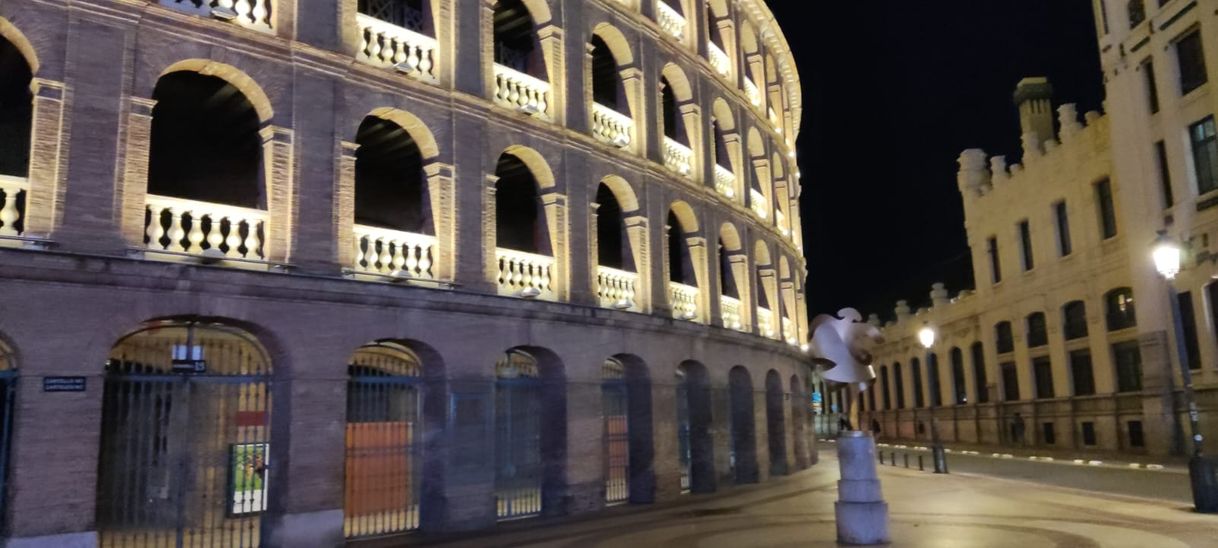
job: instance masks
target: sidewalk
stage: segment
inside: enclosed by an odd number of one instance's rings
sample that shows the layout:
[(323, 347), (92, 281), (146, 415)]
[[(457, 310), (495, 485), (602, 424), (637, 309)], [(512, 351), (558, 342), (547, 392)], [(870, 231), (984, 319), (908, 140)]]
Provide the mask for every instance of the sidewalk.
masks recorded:
[[(945, 443), (944, 446), (949, 452), (1000, 456), (1009, 455), (1013, 458), (1027, 459), (1034, 457), (1050, 461), (1082, 461), (1086, 463), (1097, 461), (1102, 465), (1119, 467), (1161, 469), (1187, 473), (1187, 458), (1178, 456), (1161, 456), (1143, 455), (1106, 451), (1078, 451), (1066, 449), (1004, 445), (979, 444)], [(877, 441), (877, 447), (886, 448), (894, 448), (902, 446), (909, 448), (930, 446), (929, 440), (888, 439), (882, 436)], [(833, 438), (818, 439), (818, 443), (829, 443), (832, 448)]]

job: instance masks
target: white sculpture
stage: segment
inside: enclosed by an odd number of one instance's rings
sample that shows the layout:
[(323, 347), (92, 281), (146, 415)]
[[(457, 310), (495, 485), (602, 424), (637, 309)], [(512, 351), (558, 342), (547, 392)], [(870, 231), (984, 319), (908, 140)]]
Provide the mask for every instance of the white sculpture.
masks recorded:
[(845, 384), (857, 385), (860, 392), (866, 390), (876, 377), (871, 350), (873, 345), (884, 341), (877, 327), (863, 321), (860, 313), (851, 307), (838, 311), (838, 317), (822, 314), (817, 316), (812, 322), (813, 361), (823, 367), (823, 378), (829, 381)]

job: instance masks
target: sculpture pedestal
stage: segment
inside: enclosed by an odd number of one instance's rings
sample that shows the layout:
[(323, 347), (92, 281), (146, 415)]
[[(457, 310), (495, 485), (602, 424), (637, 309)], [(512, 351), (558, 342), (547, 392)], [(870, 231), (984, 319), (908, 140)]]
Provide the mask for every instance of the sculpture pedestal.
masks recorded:
[(877, 465), (874, 440), (868, 433), (857, 431), (843, 432), (837, 442), (841, 478), (838, 483), (839, 498), (835, 505), (838, 543), (861, 545), (883, 544), (889, 542), (888, 521), (888, 506), (883, 500), (877, 473)]

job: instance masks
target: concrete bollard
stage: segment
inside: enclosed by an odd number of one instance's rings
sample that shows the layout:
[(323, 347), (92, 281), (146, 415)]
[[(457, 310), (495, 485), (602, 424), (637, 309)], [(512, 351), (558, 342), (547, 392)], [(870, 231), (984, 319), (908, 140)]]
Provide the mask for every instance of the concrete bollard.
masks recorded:
[(858, 545), (882, 544), (889, 542), (887, 503), (883, 500), (877, 473), (874, 439), (865, 432), (851, 431), (842, 434), (837, 445), (841, 480), (838, 481), (839, 498), (835, 505), (835, 509), (838, 543)]

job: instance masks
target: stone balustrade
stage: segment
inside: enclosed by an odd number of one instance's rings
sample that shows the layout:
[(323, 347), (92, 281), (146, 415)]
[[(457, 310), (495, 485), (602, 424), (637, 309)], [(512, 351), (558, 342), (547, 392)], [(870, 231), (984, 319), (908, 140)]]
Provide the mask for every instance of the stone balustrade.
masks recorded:
[(24, 215), (25, 209), (24, 202), (29, 191), (29, 184), (27, 179), (12, 176), (0, 175), (0, 197), (3, 201), (0, 207), (0, 237), (18, 237), (24, 232)]
[(759, 332), (763, 337), (772, 338), (776, 338), (777, 334), (775, 327), (775, 315), (773, 311), (767, 308), (758, 306), (757, 311), (757, 321)]
[(761, 91), (757, 84), (751, 78), (747, 77), (744, 80), (744, 90), (748, 99), (753, 106), (759, 108), (762, 106), (762, 96)]
[(639, 275), (635, 273), (598, 265), (597, 270), (597, 293), (601, 307), (614, 309), (638, 311), (636, 299), (639, 280)]
[(619, 148), (626, 148), (631, 144), (634, 131), (634, 122), (632, 118), (609, 107), (593, 102), (592, 107), (592, 133), (598, 140)]
[(548, 110), (552, 101), (550, 83), (496, 63), (493, 68), (495, 83), (494, 99), (496, 103), (530, 114), (545, 118), (549, 118)]
[(712, 42), (707, 42), (708, 54), (708, 59), (713, 69), (722, 77), (729, 77), (731, 73), (731, 62), (729, 57), (725, 51), (716, 44)]
[(724, 295), (720, 297), (720, 305), (723, 327), (738, 331), (743, 331), (744, 327), (742, 319), (742, 315), (743, 305), (739, 299)]
[(357, 272), (426, 280), (434, 280), (435, 276), (432, 270), (438, 249), (436, 237), (389, 229), (355, 224), (354, 229), (356, 245), (355, 259), (352, 268)]
[(670, 170), (677, 174), (688, 178), (692, 174), (693, 168), (693, 151), (688, 147), (671, 138), (665, 137), (663, 141), (663, 158), (665, 166)]
[(433, 38), (358, 12), (356, 19), (362, 41), (357, 57), (362, 61), (379, 66), (390, 66), (409, 76), (434, 83), (439, 81), (436, 75), (436, 62), (438, 51), (438, 42)]
[(669, 292), (670, 304), (674, 318), (683, 320), (694, 321), (698, 321), (699, 317), (699, 288), (674, 282), (669, 282)]
[(516, 296), (554, 300), (555, 296), (553, 284), (555, 259), (553, 257), (502, 248), (497, 248), (496, 255), (498, 266), (498, 276), (497, 281), (500, 295)]
[(656, 4), (656, 14), (657, 22), (661, 29), (678, 40), (684, 40), (687, 27), (687, 19), (663, 0), (659, 0)]
[(715, 184), (715, 188), (718, 193), (730, 199), (734, 199), (736, 195), (735, 187), (736, 178), (733, 172), (729, 169), (717, 164), (714, 166)]
[(762, 192), (756, 189), (750, 189), (750, 206), (752, 210), (760, 219), (764, 220), (768, 218), (768, 206), (766, 198)]
[(147, 248), (151, 250), (196, 255), (216, 259), (266, 260), (262, 244), (267, 231), (268, 211), (149, 194), (145, 199), (148, 213), (145, 230)]
[(272, 29), (274, 7), (271, 0), (158, 0), (161, 5), (177, 10), (227, 21), (246, 27), (267, 31)]

